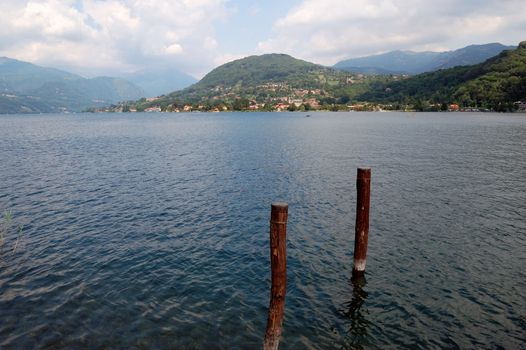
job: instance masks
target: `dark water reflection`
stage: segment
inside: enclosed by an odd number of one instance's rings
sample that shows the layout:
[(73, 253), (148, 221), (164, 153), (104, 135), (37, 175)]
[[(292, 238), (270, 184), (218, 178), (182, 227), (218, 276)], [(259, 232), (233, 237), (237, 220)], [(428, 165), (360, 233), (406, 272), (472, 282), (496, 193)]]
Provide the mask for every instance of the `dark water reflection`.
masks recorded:
[[(0, 211), (12, 210), (15, 223), (24, 225), (24, 236), (15, 253), (0, 258), (0, 349), (235, 349), (260, 348), (265, 330), (270, 285), (268, 227), (270, 202), (280, 200), (289, 202), (288, 245), (288, 287), (281, 349), (490, 348), (520, 349), (526, 347), (526, 156), (526, 116), (497, 114), (313, 113), (309, 119), (301, 113), (199, 113), (190, 114), (149, 114), (0, 116)], [(366, 284), (350, 284), (354, 230), (356, 166), (372, 166), (371, 216)], [(9, 236), (6, 245), (13, 247), (15, 237)]]
[(343, 316), (348, 319), (348, 333), (345, 339), (344, 349), (364, 349), (364, 344), (367, 340), (368, 330), (371, 326), (371, 322), (367, 318), (368, 312), (366, 302), (368, 294), (364, 289), (366, 285), (366, 278), (362, 276), (351, 279), (352, 291), (352, 298), (348, 303), (344, 304), (344, 309), (342, 312)]

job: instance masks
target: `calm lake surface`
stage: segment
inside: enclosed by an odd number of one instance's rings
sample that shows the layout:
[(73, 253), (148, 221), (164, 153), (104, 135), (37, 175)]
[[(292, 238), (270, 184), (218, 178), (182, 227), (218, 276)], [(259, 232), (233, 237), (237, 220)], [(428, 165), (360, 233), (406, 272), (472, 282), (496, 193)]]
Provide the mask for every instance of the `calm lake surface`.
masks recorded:
[[(7, 234), (0, 258), (0, 349), (68, 348), (156, 349), (260, 349), (265, 331), (270, 286), (269, 221), (271, 201), (289, 202), (288, 248), (288, 287), (281, 349), (489, 348), (526, 349), (526, 115), (480, 113), (313, 113), (306, 119), (304, 113), (195, 113), (191, 114), (104, 114), (0, 116), (0, 211), (12, 211), (13, 227)], [(371, 217), (366, 282), (355, 286), (350, 282), (354, 239), (356, 167), (372, 166)], [(16, 225), (24, 225), (18, 244)]]

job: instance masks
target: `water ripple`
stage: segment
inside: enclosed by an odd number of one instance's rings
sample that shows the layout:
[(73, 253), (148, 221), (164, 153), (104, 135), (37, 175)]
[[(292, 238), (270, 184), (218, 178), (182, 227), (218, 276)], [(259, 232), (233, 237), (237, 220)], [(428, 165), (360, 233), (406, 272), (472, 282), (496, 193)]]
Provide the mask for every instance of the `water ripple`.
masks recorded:
[[(282, 349), (456, 348), (525, 348), (526, 258), (526, 157), (526, 119), (513, 115), (479, 114), (418, 114), (416, 118), (402, 113), (317, 113), (306, 119), (300, 114), (221, 114), (0, 116), (0, 210), (11, 210), (16, 223), (24, 226), (17, 252), (3, 251), (0, 260), (0, 349), (48, 348), (154, 348), (201, 349), (260, 348), (265, 328), (270, 285), (268, 227), (269, 204), (282, 199), (290, 203), (288, 233), (288, 287)], [(351, 282), (356, 166), (373, 166), (371, 226), (366, 281)], [(5, 247), (13, 247), (15, 237), (8, 235)]]

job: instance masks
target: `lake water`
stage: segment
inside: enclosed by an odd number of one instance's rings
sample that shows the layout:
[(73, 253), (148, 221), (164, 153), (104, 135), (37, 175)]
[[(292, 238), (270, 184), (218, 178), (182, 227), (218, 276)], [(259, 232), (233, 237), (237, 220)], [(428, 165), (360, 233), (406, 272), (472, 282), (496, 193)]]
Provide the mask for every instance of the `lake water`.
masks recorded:
[[(0, 116), (0, 211), (12, 211), (12, 228), (7, 232), (0, 259), (0, 349), (64, 348), (159, 349), (260, 349), (265, 331), (270, 283), (268, 220), (272, 200), (289, 202), (288, 247), (288, 285), (283, 335), (280, 349), (490, 348), (526, 349), (526, 115), (480, 113), (312, 113), (309, 119), (302, 113), (197, 113), (189, 114), (104, 114)], [(356, 167), (372, 166), (371, 218), (366, 282), (354, 285), (350, 282), (354, 239)], [(18, 243), (16, 225), (24, 225)]]

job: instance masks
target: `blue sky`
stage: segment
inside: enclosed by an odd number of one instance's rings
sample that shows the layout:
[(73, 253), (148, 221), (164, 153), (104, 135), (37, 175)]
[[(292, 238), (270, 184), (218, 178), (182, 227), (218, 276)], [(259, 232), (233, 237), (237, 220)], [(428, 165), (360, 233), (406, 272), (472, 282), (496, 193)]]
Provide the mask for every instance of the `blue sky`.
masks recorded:
[(230, 1), (227, 5), (232, 13), (227, 20), (219, 22), (216, 28), (219, 45), (227, 51), (237, 54), (241, 54), (253, 51), (256, 44), (271, 36), (273, 24), (279, 14), (285, 14), (302, 1), (278, 1), (274, 0), (264, 1)]
[(426, 50), (439, 51), (455, 49), (468, 45), (495, 42), (511, 45), (526, 39), (526, 0), (329, 0), (253, 1), (231, 0), (1, 0), (0, 5), (0, 55), (72, 71), (86, 76), (103, 75), (117, 75), (150, 67), (169, 65), (200, 78), (214, 67), (229, 61), (249, 55), (278, 52), (320, 64), (331, 65), (343, 59), (380, 53), (396, 49), (421, 51)]

